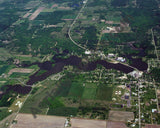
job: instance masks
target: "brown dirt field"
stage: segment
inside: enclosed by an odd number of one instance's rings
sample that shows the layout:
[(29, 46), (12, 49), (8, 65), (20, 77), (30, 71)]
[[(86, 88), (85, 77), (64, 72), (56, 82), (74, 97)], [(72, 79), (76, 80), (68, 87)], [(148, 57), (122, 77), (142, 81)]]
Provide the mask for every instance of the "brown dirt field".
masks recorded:
[(96, 120), (83, 119), (79, 119), (73, 118), (71, 120), (71, 128), (106, 128), (106, 121)]
[(16, 56), (23, 57), (32, 57), (32, 55), (18, 55)]
[(160, 89), (157, 89), (157, 95), (160, 96)]
[(127, 122), (129, 120), (133, 120), (134, 119), (134, 115), (133, 112), (117, 111), (110, 111), (109, 114), (109, 120), (116, 121), (120, 121)]
[(73, 20), (74, 19), (61, 19), (67, 21)]
[(129, 128), (124, 124), (126, 123), (121, 122), (117, 122), (109, 121), (107, 123), (107, 128)]
[(160, 128), (160, 125), (156, 125), (146, 124), (145, 127), (141, 127), (144, 128)]
[(113, 24), (115, 22), (111, 21), (107, 21), (104, 23), (109, 24)]
[(29, 18), (29, 20), (33, 20), (39, 15), (42, 10), (43, 12), (44, 7), (39, 7)]
[(9, 75), (10, 75), (15, 72), (24, 73), (30, 73), (34, 71), (34, 69), (30, 69), (20, 68), (13, 68), (15, 69), (11, 69), (8, 74)]
[(58, 9), (68, 10), (72, 9), (69, 7), (59, 7)]
[(59, 4), (53, 4), (51, 8), (52, 9), (59, 6), (57, 5)]
[(34, 118), (32, 114), (18, 114), (17, 118), (16, 116), (17, 124), (13, 124), (9, 127), (12, 128), (64, 128), (65, 120), (66, 118), (65, 117), (51, 116), (39, 115), (35, 115), (38, 117)]
[(27, 18), (31, 13), (26, 13), (23, 17), (23, 18)]

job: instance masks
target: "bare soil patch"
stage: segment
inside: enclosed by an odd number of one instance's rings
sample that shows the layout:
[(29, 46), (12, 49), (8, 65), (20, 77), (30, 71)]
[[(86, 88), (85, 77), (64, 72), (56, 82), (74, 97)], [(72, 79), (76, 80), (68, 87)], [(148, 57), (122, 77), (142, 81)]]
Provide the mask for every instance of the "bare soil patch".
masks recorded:
[(70, 10), (72, 8), (68, 7), (59, 7), (58, 9), (66, 10)]
[(32, 55), (18, 55), (16, 56), (25, 57), (32, 57)]
[(32, 114), (21, 114), (21, 113), (16, 117), (17, 123), (18, 124), (12, 124), (10, 128), (64, 128), (65, 120), (66, 118), (65, 117), (51, 116), (40, 115), (36, 115), (36, 119)]
[(134, 119), (134, 115), (133, 112), (117, 111), (110, 111), (109, 114), (109, 120), (116, 121), (120, 121), (127, 122), (129, 120), (133, 120)]
[(11, 69), (8, 74), (9, 75), (10, 75), (15, 72), (22, 73), (30, 73), (34, 71), (34, 69), (30, 69), (20, 68), (13, 68), (15, 69)]
[(141, 128), (160, 128), (160, 125), (157, 125), (147, 124), (143, 127)]
[(117, 122), (109, 121), (107, 123), (107, 128), (129, 128), (124, 124), (126, 123), (121, 122)]
[(39, 7), (29, 18), (29, 20), (33, 20), (39, 15), (42, 10), (43, 12), (44, 7)]
[(98, 120), (94, 120), (84, 119), (80, 119), (72, 118), (71, 121), (71, 128), (106, 128), (106, 121)]
[(23, 18), (27, 18), (31, 13), (26, 13), (23, 17)]
[(59, 6), (57, 5), (59, 4), (53, 4), (51, 8), (52, 9)]
[(73, 20), (74, 19), (61, 19), (67, 21)]

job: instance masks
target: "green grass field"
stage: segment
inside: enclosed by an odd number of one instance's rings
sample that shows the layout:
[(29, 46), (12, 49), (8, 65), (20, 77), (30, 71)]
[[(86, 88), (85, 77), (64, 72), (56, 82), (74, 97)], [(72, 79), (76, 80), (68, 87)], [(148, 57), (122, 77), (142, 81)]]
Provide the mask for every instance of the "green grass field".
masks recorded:
[(104, 86), (100, 85), (98, 88), (97, 92), (96, 99), (103, 100), (111, 101), (112, 99), (112, 97), (113, 87), (109, 87), (102, 85)]
[(13, 56), (6, 50), (7, 49), (2, 48), (0, 48), (0, 60), (3, 61), (7, 60), (9, 58)]
[(9, 115), (11, 114), (9, 113), (7, 108), (3, 108), (5, 109), (0, 109), (0, 122), (2, 120)]
[(82, 98), (85, 99), (95, 99), (97, 87), (96, 84), (90, 83), (89, 83), (85, 85), (84, 94), (83, 92)]
[(49, 109), (47, 116), (48, 115), (53, 115), (64, 116), (68, 116), (73, 115), (71, 116), (76, 116), (77, 112), (77, 108), (71, 107), (58, 107), (60, 108), (53, 109)]
[(4, 72), (5, 73), (9, 66), (5, 65), (5, 66), (0, 67), (0, 74), (1, 76)]
[(82, 84), (83, 83), (73, 82), (70, 90), (68, 96), (74, 97), (81, 98), (84, 90), (84, 88)]

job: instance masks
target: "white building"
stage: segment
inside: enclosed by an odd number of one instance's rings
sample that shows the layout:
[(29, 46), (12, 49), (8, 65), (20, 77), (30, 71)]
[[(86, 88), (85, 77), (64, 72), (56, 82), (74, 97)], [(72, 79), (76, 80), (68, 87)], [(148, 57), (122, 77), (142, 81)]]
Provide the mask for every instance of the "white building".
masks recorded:
[(109, 53), (108, 56), (109, 57), (113, 57), (116, 56), (112, 53)]
[(143, 74), (143, 72), (134, 70), (134, 71), (129, 73), (129, 75), (130, 75), (137, 78), (141, 77)]
[(86, 50), (85, 53), (86, 54), (88, 55), (91, 54), (91, 51)]
[(119, 57), (118, 56), (117, 61), (124, 62), (125, 62), (125, 58), (121, 57)]
[(157, 109), (152, 109), (152, 113), (158, 112), (157, 111)]

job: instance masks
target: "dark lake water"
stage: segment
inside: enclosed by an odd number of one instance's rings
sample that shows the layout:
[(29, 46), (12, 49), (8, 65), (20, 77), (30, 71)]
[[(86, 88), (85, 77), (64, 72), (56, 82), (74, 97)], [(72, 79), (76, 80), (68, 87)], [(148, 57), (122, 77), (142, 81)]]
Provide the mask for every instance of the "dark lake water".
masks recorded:
[[(54, 62), (47, 61), (43, 63), (33, 63), (36, 64), (40, 67), (40, 70), (47, 70), (46, 72), (40, 75), (38, 75), (38, 72), (37, 72), (31, 76), (30, 77), (29, 81), (27, 83), (28, 85), (32, 85), (37, 82), (40, 81), (44, 80), (45, 79), (49, 76), (53, 74), (55, 74), (61, 72), (63, 70), (64, 66), (70, 65), (74, 66), (79, 69), (83, 71), (90, 71), (95, 70), (98, 64), (103, 66), (107, 69), (113, 69), (121, 71), (125, 73), (128, 73), (133, 71), (134, 69), (125, 65), (119, 63), (117, 64), (110, 63), (104, 60), (99, 60), (91, 62), (90, 62), (87, 64), (83, 64), (81, 58), (80, 58), (76, 56), (72, 56), (66, 59), (60, 58), (59, 58), (56, 56), (53, 57), (54, 61)], [(54, 64), (54, 66), (51, 65)]]
[(142, 58), (135, 58), (131, 57), (134, 55), (126, 55), (128, 56), (124, 56), (132, 62), (131, 66), (136, 68), (141, 71), (146, 71), (148, 67), (148, 64), (142, 61)]
[[(24, 87), (20, 85), (15, 85), (13, 86), (9, 85), (5, 85), (3, 89), (2, 87), (1, 90), (5, 93), (1, 94), (0, 95), (0, 100), (2, 96), (6, 94), (10, 91), (12, 91), (16, 92), (20, 94), (27, 94), (31, 91), (32, 85), (47, 78), (49, 76), (60, 72), (63, 70), (64, 66), (71, 65), (75, 67), (80, 70), (85, 71), (91, 71), (96, 69), (97, 65), (101, 65), (105, 67), (107, 69), (113, 69), (126, 73), (132, 72), (134, 69), (125, 65), (118, 63), (116, 64), (110, 63), (104, 60), (99, 60), (87, 63), (87, 64), (82, 63), (82, 59), (76, 56), (71, 56), (68, 58), (61, 58), (60, 53), (59, 55), (55, 55), (52, 59), (54, 60), (53, 62), (49, 61), (48, 61), (41, 63), (34, 63), (30, 65), (25, 65), (24, 63), (23, 67), (28, 67), (32, 65), (38, 65), (40, 68), (41, 69), (29, 77), (27, 84), (30, 85), (30, 86)], [(145, 63), (140, 59), (134, 59), (128, 55), (129, 59), (132, 59), (132, 66), (137, 68), (142, 71), (147, 70), (148, 65)], [(38, 75), (39, 71), (42, 71), (40, 70), (45, 70), (47, 71), (42, 74)]]

